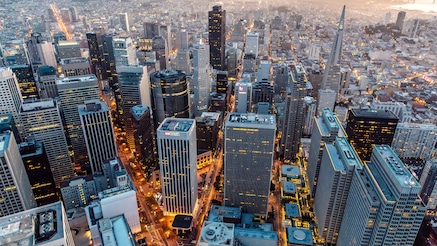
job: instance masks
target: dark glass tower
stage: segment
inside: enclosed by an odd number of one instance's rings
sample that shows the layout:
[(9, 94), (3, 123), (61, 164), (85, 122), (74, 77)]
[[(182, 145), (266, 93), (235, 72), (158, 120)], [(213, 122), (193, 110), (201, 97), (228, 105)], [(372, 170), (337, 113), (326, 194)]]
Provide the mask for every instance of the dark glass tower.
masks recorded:
[(149, 107), (142, 105), (137, 105), (131, 108), (132, 118), (132, 126), (134, 130), (135, 148), (136, 154), (142, 162), (142, 166), (146, 173), (150, 173), (154, 171), (156, 167), (157, 160), (156, 155), (156, 149), (153, 124), (151, 118), (151, 110)]
[(383, 144), (390, 145), (392, 142), (398, 121), (398, 117), (388, 110), (351, 109), (349, 113), (347, 121), (346, 133), (351, 144), (355, 149), (362, 161), (370, 161), (372, 150), (375, 144), (381, 145)]
[(225, 66), (225, 47), (226, 25), (226, 11), (222, 10), (222, 6), (213, 6), (213, 10), (208, 12), (209, 35), (210, 55), (210, 63), (214, 69), (220, 70), (224, 70)]
[(160, 36), (159, 36), (152, 38), (152, 50), (156, 52), (156, 59), (159, 60), (160, 68), (160, 70), (165, 70), (168, 66), (167, 67), (168, 51), (168, 45), (167, 41), (164, 37)]
[(31, 185), (34, 196), (38, 206), (42, 206), (59, 201), (59, 199), (56, 188), (52, 173), (50, 167), (48, 159), (42, 142), (31, 138), (26, 142), (22, 142), (19, 146), (20, 153)]
[(17, 65), (13, 66), (10, 66), (10, 67), (14, 73), (17, 79), (18, 83), (22, 96), (23, 99), (39, 99), (38, 88), (36, 82), (34, 78), (33, 71), (30, 65)]
[(178, 70), (164, 70), (150, 74), (152, 102), (152, 108), (155, 127), (156, 128), (162, 123), (165, 118), (189, 118), (189, 89), (185, 74)]
[(103, 56), (102, 49), (101, 35), (96, 33), (86, 33), (87, 40), (89, 49), (90, 61), (96, 75), (99, 79), (100, 80), (107, 79), (107, 76), (105, 72), (104, 74), (104, 68), (102, 65)]

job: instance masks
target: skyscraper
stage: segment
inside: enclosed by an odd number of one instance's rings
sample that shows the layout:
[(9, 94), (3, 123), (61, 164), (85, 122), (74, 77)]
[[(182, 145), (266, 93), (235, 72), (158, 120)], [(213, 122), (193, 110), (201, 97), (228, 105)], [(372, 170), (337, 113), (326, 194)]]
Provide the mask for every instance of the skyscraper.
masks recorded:
[(406, 15), (406, 12), (404, 11), (400, 11), (397, 16), (396, 23), (396, 27), (400, 30), (402, 30), (404, 23)]
[(103, 55), (101, 37), (101, 33), (96, 33), (90, 32), (86, 34), (88, 44), (90, 60), (91, 65), (97, 76), (100, 80), (106, 79), (105, 69), (103, 63)]
[(129, 21), (128, 22), (128, 17), (127, 13), (119, 13), (120, 25), (123, 30), (127, 32), (131, 31), (130, 30)]
[(46, 205), (58, 201), (59, 199), (47, 155), (42, 142), (29, 138), (27, 142), (23, 142), (19, 145), (19, 149), (21, 156), (23, 162), (26, 170), (35, 199), (38, 206)]
[[(337, 34), (334, 40), (334, 43), (331, 49), (330, 55), (326, 64), (323, 77), (321, 89), (330, 89), (334, 91), (337, 95), (339, 91), (340, 81), (340, 62), (342, 50), (342, 42), (344, 29), (345, 15), (345, 5), (343, 8), (339, 23), (338, 24), (338, 29)], [(334, 109), (334, 105), (329, 105), (329, 108)], [(325, 105), (321, 106), (318, 106), (323, 108), (327, 106)], [(318, 99), (319, 103), (324, 101), (319, 100)]]
[(346, 133), (351, 144), (363, 161), (369, 161), (374, 144), (385, 144), (390, 145), (393, 139), (398, 121), (399, 120), (391, 111), (385, 110), (353, 109), (349, 111), (347, 122)]
[[(20, 131), (20, 127), (21, 121), (19, 116), (20, 108), (23, 100), (21, 94), (19, 87), (18, 82), (15, 75), (11, 69), (7, 67), (0, 67), (0, 87), (5, 89), (0, 94), (0, 114), (11, 114), (13, 118), (18, 130)], [(15, 136), (17, 140), (21, 136), (16, 136)]]
[(143, 168), (146, 172), (146, 173), (154, 171), (156, 166), (156, 154), (155, 135), (153, 122), (151, 118), (151, 108), (145, 105), (136, 105), (131, 108), (132, 125), (133, 131), (134, 146), (134, 150), (141, 161), (142, 159)]
[(346, 139), (337, 137), (334, 144), (329, 143), (325, 144), (320, 167), (320, 174), (317, 184), (317, 191), (315, 195), (314, 206), (314, 211), (318, 222), (319, 236), (325, 239), (325, 243), (334, 244), (336, 243), (341, 224), (344, 211), (346, 204), (346, 200), (348, 196), (352, 179), (356, 169), (361, 171), (362, 165), (359, 158)]
[(115, 138), (110, 112), (105, 102), (98, 100), (90, 100), (83, 103), (85, 104), (78, 105), (78, 113), (81, 123), (81, 129), (82, 129), (92, 173), (98, 172), (102, 172), (102, 165), (104, 160), (114, 158), (117, 156), (117, 149), (115, 145)]
[(69, 139), (70, 139), (73, 151), (74, 151), (74, 160), (76, 164), (82, 164), (88, 163), (87, 151), (81, 126), (79, 115), (77, 108), (78, 106), (88, 100), (100, 99), (97, 77), (94, 75), (85, 75), (83, 76), (68, 77), (57, 80), (57, 87), (60, 99), (61, 99), (61, 105)]
[(388, 145), (375, 145), (372, 153), (371, 160), (365, 164), (363, 170), (357, 170), (352, 180), (341, 227), (336, 245), (413, 245), (425, 212), (425, 208), (419, 196), (421, 186), (411, 173)]
[(225, 45), (226, 39), (225, 41), (226, 33), (226, 11), (222, 10), (222, 6), (213, 6), (212, 11), (208, 12), (209, 39), (210, 53), (210, 63), (214, 69), (221, 70), (225, 70)]
[(136, 56), (135, 49), (132, 39), (129, 37), (114, 37), (112, 40), (113, 49), (115, 61), (115, 65), (118, 66), (122, 66), (135, 65)]
[(56, 70), (54, 67), (48, 66), (40, 66), (37, 71), (38, 77), (39, 88), (40, 92), (40, 96), (42, 99), (49, 98), (53, 98), (58, 96), (58, 92), (56, 84)]
[(437, 177), (437, 159), (428, 159), (423, 170), (420, 180), (421, 189), (420, 196), (422, 200), (426, 206), (428, 216), (435, 214), (437, 206)]
[(311, 154), (309, 155), (307, 172), (310, 191), (313, 197), (315, 197), (317, 188), (317, 184), (319, 177), (320, 170), (323, 152), (325, 148), (323, 147), (327, 144), (333, 144), (337, 136), (341, 137), (345, 137), (345, 133), (338, 119), (334, 114), (330, 108), (326, 108), (322, 110), (322, 115), (316, 118), (311, 139), (310, 152)]
[(251, 113), (230, 113), (225, 121), (224, 130), (224, 200), (225, 206), (241, 207), (243, 212), (256, 214), (256, 216), (265, 217), (267, 214), (274, 151), (276, 128), (276, 121), (274, 115), (259, 115)]
[(402, 158), (409, 158), (428, 159), (434, 154), (434, 150), (437, 143), (437, 127), (433, 124), (429, 124), (399, 123), (396, 128), (396, 129), (391, 146), (398, 156)]
[[(58, 58), (62, 59), (65, 58), (70, 58), (81, 57), (81, 52), (79, 43), (76, 41), (59, 41), (59, 42), (56, 46), (57, 50)], [(51, 64), (46, 64), (51, 66), (53, 65)]]
[(62, 180), (70, 178), (74, 175), (66, 138), (64, 132), (64, 128), (61, 117), (60, 106), (54, 99), (45, 99), (44, 100), (27, 103), (22, 104), (20, 117), (22, 121), (22, 127), (21, 138), (24, 140), (31, 136), (37, 141), (41, 141), (46, 149), (47, 155), (52, 173), (57, 187)]
[(39, 92), (36, 81), (35, 80), (32, 68), (30, 65), (13, 65), (15, 66), (10, 66), (17, 79), (17, 80), (23, 99), (39, 99)]
[(196, 131), (195, 120), (191, 119), (184, 119), (166, 118), (162, 123), (157, 130), (159, 160), (161, 176), (164, 210), (165, 214), (186, 214), (190, 215), (194, 214), (197, 201), (197, 171), (196, 160), (197, 156)]
[(305, 113), (303, 109), (304, 103), (304, 99), (306, 95), (306, 87), (307, 79), (305, 71), (301, 64), (297, 64), (295, 65), (291, 65), (289, 78), (290, 80), (289, 86), (287, 86), (287, 95), (285, 105), (285, 112), (281, 143), (281, 148), (285, 160), (295, 160), (297, 152), (299, 152), (300, 140), (303, 130), (305, 117)]
[(129, 147), (133, 151), (135, 150), (134, 129), (132, 123), (132, 117), (131, 110), (133, 106), (140, 105), (151, 105), (150, 92), (150, 79), (147, 70), (147, 66), (117, 66), (117, 70), (120, 92), (120, 98), (121, 99), (117, 100), (120, 104), (118, 108), (120, 109), (119, 114), (122, 123), (126, 132), (126, 136)]
[(250, 32), (246, 34), (246, 39), (245, 54), (251, 54), (255, 56), (256, 57), (258, 57), (259, 50), (258, 45), (259, 47), (259, 33), (254, 33)]
[(156, 128), (162, 123), (164, 119), (169, 117), (174, 118), (188, 118), (190, 114), (188, 85), (186, 75), (180, 71), (176, 70), (163, 70), (151, 74), (150, 77), (151, 86), (152, 106), (153, 115), (155, 127)]
[(204, 112), (208, 111), (208, 107), (211, 89), (211, 76), (210, 72), (209, 51), (209, 46), (202, 44), (194, 44), (192, 51), (193, 59), (192, 57), (193, 65), (193, 75), (192, 86), (194, 94), (194, 116), (198, 117)]
[(0, 217), (6, 216), (36, 207), (36, 204), (29, 180), (24, 167), (17, 144), (13, 135), (11, 132), (0, 133), (0, 177), (2, 181), (0, 184), (1, 192), (0, 197), (1, 201), (0, 206)]
[(274, 88), (273, 86), (268, 79), (262, 79), (262, 80), (255, 82), (252, 89), (253, 93), (252, 104), (256, 104), (259, 102), (266, 102), (272, 105), (274, 93)]
[(76, 58), (65, 58), (60, 60), (61, 70), (62, 68), (62, 73), (67, 77), (78, 76), (87, 75), (91, 74), (90, 65), (88, 58), (82, 57), (78, 57)]
[(234, 111), (240, 113), (246, 113), (251, 112), (252, 98), (252, 83), (250, 82), (237, 82), (235, 85), (235, 107)]
[(156, 52), (156, 59), (159, 60), (160, 67), (159, 68), (160, 70), (164, 70), (168, 68), (169, 50), (167, 41), (164, 37), (160, 36), (157, 36), (152, 39), (152, 50)]

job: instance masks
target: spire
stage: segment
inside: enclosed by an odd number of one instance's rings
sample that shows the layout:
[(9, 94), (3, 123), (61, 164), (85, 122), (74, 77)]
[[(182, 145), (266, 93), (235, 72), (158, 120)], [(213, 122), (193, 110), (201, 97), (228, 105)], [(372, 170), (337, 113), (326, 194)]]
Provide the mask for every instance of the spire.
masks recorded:
[(344, 4), (343, 8), (339, 23), (338, 28), (338, 30), (343, 30), (344, 28), (345, 12), (345, 7), (346, 7)]

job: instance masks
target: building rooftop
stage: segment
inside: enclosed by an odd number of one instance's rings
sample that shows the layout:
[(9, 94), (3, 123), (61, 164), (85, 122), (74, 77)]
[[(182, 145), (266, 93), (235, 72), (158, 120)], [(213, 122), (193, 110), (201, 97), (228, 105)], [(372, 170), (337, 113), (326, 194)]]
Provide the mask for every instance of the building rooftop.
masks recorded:
[(312, 233), (311, 232), (309, 229), (303, 228), (302, 228), (291, 227), (287, 228), (287, 236), (288, 242), (294, 245), (313, 245)]
[(322, 110), (322, 117), (324, 121), (328, 127), (330, 132), (334, 131), (338, 132), (338, 131), (341, 127), (340, 123), (339, 123), (337, 118), (330, 108), (325, 108), (323, 109)]
[(62, 188), (70, 186), (75, 186), (82, 183), (87, 182), (93, 181), (93, 175), (91, 174), (87, 174), (89, 175), (77, 176), (70, 179), (61, 181), (60, 186), (60, 188)]
[(4, 151), (8, 149), (9, 141), (10, 141), (11, 133), (10, 133), (4, 132), (6, 133), (1, 133), (0, 136), (0, 153), (1, 155), (5, 152)]
[(295, 204), (287, 203), (286, 205), (285, 203), (285, 208), (286, 216), (289, 217), (296, 218), (300, 217), (299, 208), (297, 204)]
[(98, 100), (89, 100), (84, 102), (84, 104), (82, 104), (78, 105), (78, 110), (80, 115), (93, 114), (97, 112), (104, 112), (109, 111), (109, 109), (105, 102), (101, 101), (97, 99)]
[(221, 113), (219, 112), (202, 112), (201, 117), (203, 117), (215, 120), (216, 121), (218, 121), (220, 118)]
[(170, 118), (166, 118), (161, 124), (158, 128), (158, 130), (164, 131), (183, 132), (188, 132), (194, 125), (195, 120), (191, 119), (186, 119)]
[(107, 219), (100, 219), (98, 222), (102, 240), (104, 246), (115, 246), (119, 245), (134, 246), (137, 245), (130, 231), (130, 228), (126, 220), (123, 215), (122, 215)]
[(31, 245), (48, 244), (53, 243), (62, 238), (64, 238), (64, 217), (62, 214), (63, 209), (62, 202), (57, 202), (50, 204), (35, 208), (0, 218), (0, 245)]
[(57, 79), (56, 82), (58, 85), (67, 84), (79, 83), (82, 82), (93, 81), (97, 80), (97, 77), (94, 75), (82, 75), (80, 76), (74, 76), (62, 78)]
[(371, 118), (371, 119), (375, 118), (380, 119), (387, 119), (398, 120), (398, 118), (392, 111), (388, 110), (384, 110), (366, 109), (351, 109), (350, 112), (356, 117), (367, 118)]
[(230, 113), (227, 118), (226, 123), (226, 125), (237, 125), (241, 124), (254, 125), (258, 125), (271, 126), (271, 127), (276, 129), (276, 119), (274, 115), (267, 115), (251, 113)]
[(77, 57), (73, 58), (65, 58), (61, 59), (60, 64), (63, 65), (69, 64), (82, 63), (88, 63), (88, 58), (82, 57)]
[(222, 218), (236, 219), (240, 219), (242, 215), (241, 209), (240, 208), (232, 207), (221, 206), (213, 205), (210, 210), (208, 218), (208, 221), (217, 222), (222, 222)]
[(292, 194), (296, 193), (296, 188), (294, 183), (292, 182), (286, 181), (284, 182), (283, 183), (283, 187), (284, 193)]
[(145, 105), (136, 105), (132, 107), (131, 110), (132, 115), (137, 121), (141, 119), (141, 118), (144, 114), (145, 113), (149, 110), (149, 107)]
[(234, 236), (234, 224), (228, 223), (217, 222), (205, 221), (202, 227), (202, 230), (200, 236), (200, 243), (207, 243), (213, 245), (225, 245), (233, 246)]
[(182, 229), (186, 229), (184, 230), (191, 228), (193, 220), (193, 216), (185, 215), (176, 215), (174, 218), (172, 225), (173, 228)]
[(234, 230), (234, 237), (238, 239), (239, 238), (250, 238), (264, 240), (269, 240), (278, 241), (278, 236), (277, 232), (273, 231), (267, 231), (260, 229), (245, 228), (239, 227), (235, 227)]
[(99, 192), (99, 199), (101, 200), (105, 198), (111, 197), (120, 194), (125, 193), (130, 191), (134, 191), (134, 190), (131, 186), (127, 185), (123, 186), (118, 186), (113, 188), (107, 189), (103, 191)]
[(182, 71), (170, 69), (165, 69), (167, 70), (161, 70), (151, 74), (150, 76), (153, 77), (157, 78), (166, 79), (175, 78), (185, 76), (185, 75)]
[(12, 122), (13, 118), (12, 119), (12, 114), (2, 114), (4, 115), (0, 115), (0, 124), (8, 124)]
[(44, 109), (53, 108), (56, 106), (56, 101), (50, 98), (45, 99), (37, 100), (30, 102), (31, 101), (22, 103), (21, 107), (21, 111), (24, 112), (36, 111)]
[(339, 154), (340, 158), (343, 162), (349, 166), (354, 166), (361, 169), (362, 167), (361, 161), (354, 150), (349, 143), (346, 138), (344, 138), (336, 137), (335, 145)]
[(406, 167), (404, 163), (399, 159), (398, 155), (394, 152), (390, 146), (386, 145), (375, 145), (373, 150), (372, 155), (376, 155), (377, 159), (381, 161), (385, 162), (385, 166), (390, 170), (392, 175), (396, 178), (401, 187), (406, 188), (420, 188), (420, 185), (416, 179)]
[(300, 170), (298, 166), (286, 165), (282, 165), (281, 169), (282, 173), (282, 177), (283, 176), (294, 178), (299, 176), (300, 174)]

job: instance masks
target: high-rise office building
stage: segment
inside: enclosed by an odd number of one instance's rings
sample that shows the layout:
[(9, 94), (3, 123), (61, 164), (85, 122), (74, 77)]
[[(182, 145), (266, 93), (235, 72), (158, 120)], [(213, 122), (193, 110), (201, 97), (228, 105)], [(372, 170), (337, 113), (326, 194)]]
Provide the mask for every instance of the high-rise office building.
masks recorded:
[(165, 214), (186, 214), (190, 215), (194, 214), (197, 202), (197, 170), (196, 161), (197, 155), (196, 132), (195, 120), (191, 119), (184, 119), (166, 118), (162, 123), (157, 130), (159, 162), (160, 166), (163, 201)]
[(150, 79), (147, 70), (147, 66), (117, 66), (117, 70), (120, 92), (120, 99), (116, 101), (120, 102), (119, 109), (119, 116), (126, 132), (127, 141), (130, 148), (133, 152), (135, 150), (134, 129), (132, 125), (132, 117), (131, 110), (133, 106), (140, 105), (151, 105), (150, 92)]
[(304, 98), (304, 102), (305, 118), (303, 135), (306, 136), (312, 136), (315, 120), (317, 105), (313, 97), (308, 96)]
[(151, 118), (151, 107), (144, 105), (136, 105), (131, 108), (132, 126), (133, 131), (134, 149), (135, 154), (142, 160), (143, 169), (147, 172), (154, 172), (156, 165), (156, 152), (154, 127), (153, 122)]
[(315, 196), (317, 188), (317, 184), (319, 177), (323, 152), (326, 144), (333, 144), (337, 136), (340, 137), (345, 137), (345, 133), (338, 119), (334, 114), (329, 108), (322, 109), (322, 115), (316, 118), (311, 139), (310, 149), (310, 153), (308, 160), (308, 169), (307, 167), (308, 180), (310, 191), (313, 197)]
[(176, 35), (176, 42), (175, 44), (177, 49), (181, 50), (188, 49), (189, 44), (188, 41), (188, 36), (189, 36), (187, 31), (185, 28), (181, 28), (177, 30)]
[(348, 142), (346, 138), (337, 138), (333, 144), (329, 143), (325, 144), (320, 167), (320, 175), (317, 182), (317, 191), (315, 195), (314, 206), (314, 212), (318, 222), (319, 236), (325, 239), (325, 243), (335, 244), (337, 240), (347, 199), (350, 189), (351, 182), (356, 169), (358, 170), (362, 169), (362, 165), (358, 156)]
[(164, 70), (170, 67), (168, 66), (169, 54), (169, 50), (167, 41), (164, 37), (160, 36), (157, 36), (152, 38), (152, 50), (156, 52), (156, 58), (159, 62), (160, 66), (160, 70)]
[[(1, 98), (0, 103), (0, 114), (11, 114), (13, 118), (18, 130), (20, 131), (20, 127), (21, 121), (19, 116), (20, 108), (23, 100), (21, 94), (17, 79), (11, 68), (5, 67), (0, 67), (0, 86), (1, 90), (0, 97)], [(15, 136), (19, 141), (19, 136)]]
[(406, 12), (404, 11), (400, 11), (397, 16), (396, 23), (395, 23), (397, 28), (400, 30), (402, 30), (404, 23), (406, 15)]
[(183, 50), (178, 50), (177, 53), (175, 61), (174, 67), (176, 70), (180, 70), (186, 74), (191, 74), (192, 72), (192, 68), (190, 56), (192, 54), (190, 50), (185, 49)]
[(271, 61), (265, 60), (261, 60), (260, 63), (259, 68), (257, 72), (257, 81), (260, 82), (258, 81), (266, 80), (270, 82), (271, 72), (271, 68), (272, 66)]
[(291, 65), (291, 69), (289, 77), (290, 81), (289, 86), (287, 86), (287, 94), (285, 104), (285, 111), (282, 135), (281, 144), (282, 152), (285, 160), (294, 160), (299, 151), (300, 141), (302, 134), (304, 125), (305, 113), (303, 109), (304, 103), (304, 99), (306, 95), (306, 89), (307, 77), (304, 68), (300, 63), (295, 65)]
[(96, 198), (98, 193), (97, 191), (95, 182), (92, 173), (84, 176), (77, 176), (71, 179), (62, 181), (60, 185), (60, 190), (64, 204), (64, 205), (67, 210), (86, 206), (94, 199)]
[(0, 239), (0, 244), (3, 245), (23, 245), (21, 244), (42, 246), (53, 245), (58, 245), (73, 246), (75, 245), (67, 216), (67, 215), (61, 202), (57, 202), (51, 204), (26, 210), (15, 214), (0, 218), (0, 228), (8, 228), (3, 230)]
[(180, 71), (176, 70), (163, 70), (158, 72), (153, 73), (150, 75), (152, 103), (152, 107), (154, 123), (156, 128), (162, 123), (165, 118), (188, 118), (190, 114), (188, 85), (186, 75)]
[(101, 34), (99, 33), (90, 32), (86, 34), (89, 51), (90, 61), (91, 65), (97, 76), (100, 80), (106, 79), (103, 64), (103, 56), (102, 49)]
[(81, 129), (82, 129), (92, 173), (98, 172), (102, 172), (102, 165), (104, 160), (114, 158), (117, 156), (117, 149), (115, 143), (115, 136), (109, 109), (105, 102), (98, 100), (90, 100), (83, 103), (85, 104), (78, 105), (78, 113), (81, 123)]
[(120, 25), (123, 30), (127, 32), (131, 31), (130, 30), (129, 22), (127, 13), (119, 13)]
[(259, 47), (259, 33), (254, 33), (250, 32), (246, 34), (246, 39), (245, 54), (251, 54), (255, 56), (256, 57), (258, 57), (259, 50), (258, 45)]
[(358, 170), (352, 179), (341, 226), (338, 237), (337, 245), (413, 245), (424, 216), (425, 208), (419, 196), (421, 186), (402, 161), (398, 157), (388, 145), (375, 145), (372, 152), (371, 161), (366, 163), (362, 170)]
[(115, 61), (115, 65), (118, 66), (122, 66), (135, 65), (136, 56), (135, 49), (132, 39), (129, 37), (114, 37), (112, 40), (113, 49)]
[[(59, 41), (57, 45), (56, 46), (57, 50), (58, 58), (62, 59), (65, 58), (70, 58), (81, 57), (81, 52), (79, 43), (76, 41)], [(51, 66), (53, 66), (50, 64), (46, 64)]]
[(403, 123), (399, 123), (396, 128), (396, 129), (391, 146), (396, 153), (400, 158), (410, 158), (427, 159), (435, 154), (435, 147), (437, 143), (437, 127), (433, 124), (425, 124)]
[(334, 107), (337, 100), (338, 93), (331, 89), (319, 89), (318, 91), (317, 98), (318, 96), (317, 103), (317, 111), (316, 115), (321, 115), (322, 111), (324, 108), (328, 108), (332, 110), (334, 110)]
[(193, 57), (192, 61), (193, 65), (193, 75), (192, 86), (194, 94), (194, 116), (198, 117), (204, 112), (208, 111), (208, 107), (211, 89), (211, 76), (210, 72), (209, 51), (209, 46), (204, 44), (195, 44), (193, 46), (192, 53)]
[(268, 79), (263, 79), (259, 81), (258, 81), (253, 84), (252, 93), (252, 104), (256, 104), (260, 102), (266, 102), (272, 104), (273, 100), (274, 92), (274, 88), (273, 86)]
[(423, 170), (422, 174), (420, 178), (420, 182), (421, 188), (420, 197), (426, 206), (427, 212), (427, 216), (431, 216), (435, 215), (435, 213), (437, 206), (437, 168), (437, 159), (428, 159)]
[(148, 22), (144, 22), (143, 26), (144, 28), (144, 38), (149, 39), (153, 39), (153, 37), (159, 36), (159, 24), (157, 23)]
[(62, 108), (68, 135), (74, 152), (74, 160), (76, 164), (83, 164), (88, 163), (87, 152), (86, 148), (78, 111), (77, 109), (78, 105), (82, 104), (87, 100), (92, 100), (100, 98), (97, 79), (95, 75), (85, 75), (83, 76), (70, 77), (62, 78), (57, 80), (57, 88)]
[[(339, 93), (340, 79), (340, 62), (342, 50), (342, 44), (345, 20), (345, 5), (343, 8), (339, 23), (338, 24), (338, 29), (337, 34), (334, 40), (334, 43), (331, 49), (329, 58), (325, 67), (322, 83), (321, 89), (330, 89), (334, 91), (336, 95)], [(334, 109), (334, 105), (329, 105), (328, 108)], [(323, 105), (322, 108), (327, 107), (327, 105)], [(320, 102), (322, 100), (317, 100)], [(337, 100), (337, 95), (336, 98)]]
[(252, 100), (252, 83), (248, 82), (237, 82), (235, 85), (235, 104), (234, 111), (240, 113), (246, 113), (251, 112)]
[(348, 113), (346, 133), (351, 144), (355, 149), (358, 154), (363, 161), (368, 161), (370, 158), (374, 144), (385, 144), (390, 145), (393, 139), (398, 121), (399, 120), (391, 111), (385, 110), (352, 109)]
[(212, 11), (208, 12), (209, 39), (210, 53), (210, 63), (214, 69), (221, 70), (225, 70), (225, 45), (226, 39), (225, 41), (226, 35), (226, 11), (222, 10), (222, 6), (213, 6)]
[(163, 24), (159, 25), (159, 36), (163, 37), (166, 41), (169, 52), (172, 50), (173, 50), (173, 40), (171, 30), (171, 24), (169, 23), (165, 24)]
[(30, 65), (13, 65), (15, 66), (10, 66), (17, 79), (21, 94), (24, 100), (25, 99), (39, 99), (39, 92), (36, 81), (35, 80), (32, 68)]
[(57, 187), (62, 180), (70, 178), (74, 175), (66, 138), (64, 132), (64, 127), (62, 121), (59, 103), (52, 99), (44, 99), (46, 100), (37, 101), (30, 103), (24, 103), (21, 108), (20, 117), (22, 121), (22, 126), (21, 139), (25, 140), (31, 136), (37, 141), (41, 141), (45, 147), (50, 166)]
[(38, 79), (38, 85), (40, 92), (40, 98), (44, 99), (47, 98), (54, 98), (58, 96), (58, 92), (56, 84), (56, 70), (54, 67), (48, 66), (40, 66), (37, 71)]
[(275, 94), (280, 96), (283, 99), (285, 99), (287, 94), (287, 89), (289, 79), (289, 75), (290, 69), (287, 64), (281, 63), (276, 67), (275, 72), (274, 84), (275, 88)]
[(113, 91), (115, 91), (119, 88), (116, 86), (118, 79), (117, 81), (116, 66), (116, 62), (114, 54), (113, 42), (114, 36), (111, 34), (103, 34), (99, 37), (101, 38), (102, 50), (102, 54), (103, 58), (102, 63), (102, 67), (104, 68), (104, 72), (105, 76), (108, 80), (109, 85)]
[(67, 77), (78, 76), (87, 75), (91, 74), (90, 65), (88, 59), (89, 58), (81, 57), (77, 57), (75, 58), (65, 58), (60, 60), (61, 69), (63, 74)]
[(2, 181), (0, 187), (2, 191), (0, 195), (1, 202), (0, 205), (0, 217), (6, 216), (36, 207), (36, 203), (24, 165), (21, 159), (20, 153), (16, 142), (12, 132), (5, 132), (0, 134), (0, 177)]
[(196, 117), (196, 126), (197, 148), (200, 150), (210, 150), (215, 151), (217, 146), (217, 138), (220, 130), (221, 114), (220, 112), (204, 112), (200, 117)]
[(225, 206), (240, 207), (245, 213), (252, 213), (258, 216), (263, 217), (267, 216), (268, 202), (270, 191), (271, 176), (273, 160), (276, 130), (276, 121), (274, 115), (259, 115), (251, 113), (230, 113), (225, 121), (224, 130), (224, 200)]
[[(13, 118), (12, 115), (13, 114), (1, 114), (0, 117), (0, 133), (7, 131), (9, 131), (13, 132), (14, 136), (19, 134)], [(17, 137), (16, 138), (17, 140)]]
[(228, 93), (228, 83), (229, 85), (228, 76), (228, 72), (226, 71), (217, 71), (216, 76), (216, 91), (217, 93), (226, 94)]
[(41, 206), (53, 203), (59, 200), (55, 184), (49, 163), (47, 155), (42, 142), (29, 138), (27, 142), (23, 142), (19, 145), (19, 149), (26, 171), (37, 205)]

